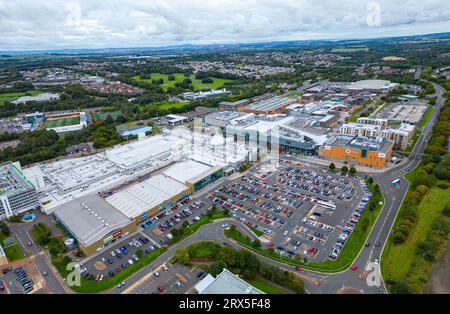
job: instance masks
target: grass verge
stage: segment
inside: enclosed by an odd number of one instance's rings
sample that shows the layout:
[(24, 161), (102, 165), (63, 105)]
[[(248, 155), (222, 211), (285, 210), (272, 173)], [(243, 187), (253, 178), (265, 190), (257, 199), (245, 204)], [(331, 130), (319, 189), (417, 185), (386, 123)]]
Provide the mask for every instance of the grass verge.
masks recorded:
[(246, 280), (247, 282), (256, 288), (268, 294), (288, 294), (288, 291), (285, 290), (276, 286), (270, 282), (264, 279), (258, 278), (253, 278), (255, 279)]
[[(381, 192), (375, 193), (373, 197), (369, 202), (358, 223), (342, 249), (340, 254), (335, 261), (329, 260), (321, 262), (310, 262), (306, 263), (297, 258), (290, 258), (286, 256), (282, 256), (275, 252), (273, 249), (260, 247), (256, 248), (251, 245), (251, 239), (242, 234), (234, 228), (229, 229), (224, 231), (225, 235), (233, 239), (249, 249), (257, 253), (278, 261), (295, 266), (302, 266), (303, 268), (315, 271), (326, 272), (332, 273), (344, 270), (349, 267), (363, 246), (366, 239), (382, 208), (384, 203), (384, 198)], [(374, 191), (374, 186), (370, 186), (371, 190)]]
[[(81, 277), (81, 282), (79, 286), (75, 286), (71, 287), (72, 290), (79, 293), (95, 293), (111, 289), (145, 266), (152, 262), (163, 253), (167, 250), (164, 248), (157, 248), (148, 254), (144, 256), (137, 262), (124, 269), (113, 277), (112, 278), (106, 277), (101, 281), (99, 282)], [(69, 257), (65, 256), (56, 256), (51, 259), (53, 263), (63, 277), (67, 279), (67, 277), (71, 271), (67, 270), (67, 265), (72, 261)]]

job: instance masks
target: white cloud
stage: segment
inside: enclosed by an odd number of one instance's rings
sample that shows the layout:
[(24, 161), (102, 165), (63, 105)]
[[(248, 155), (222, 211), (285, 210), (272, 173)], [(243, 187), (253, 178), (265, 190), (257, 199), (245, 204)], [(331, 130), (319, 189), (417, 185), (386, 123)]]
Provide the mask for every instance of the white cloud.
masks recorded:
[(281, 0), (110, 0), (95, 1), (82, 0), (67, 2), (56, 0), (24, 0), (18, 1), (0, 0), (0, 50), (87, 47), (136, 47), (155, 46), (188, 43), (223, 43), (271, 40), (291, 40), (399, 35), (450, 31), (450, 3), (446, 0), (418, 0), (392, 1), (385, 0), (375, 1), (380, 4), (381, 26), (370, 28), (367, 24), (367, 4), (374, 1), (370, 0)]

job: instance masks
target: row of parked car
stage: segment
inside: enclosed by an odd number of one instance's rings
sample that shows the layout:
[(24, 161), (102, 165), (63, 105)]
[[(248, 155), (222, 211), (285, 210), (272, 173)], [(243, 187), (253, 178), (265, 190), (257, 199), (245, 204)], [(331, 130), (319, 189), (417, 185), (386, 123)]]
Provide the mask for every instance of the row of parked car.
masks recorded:
[[(314, 193), (331, 197), (335, 197), (339, 199), (343, 199), (345, 198), (350, 199), (351, 195), (355, 193), (355, 190), (349, 186), (350, 179), (338, 177), (337, 175), (324, 172), (317, 172), (304, 169), (297, 169), (290, 167), (280, 174), (279, 182), (288, 186), (291, 187), (300, 189)], [(338, 194), (339, 191), (342, 194)]]
[(367, 186), (365, 188), (364, 186), (365, 194), (361, 200), (357, 208), (353, 213), (350, 219), (345, 226), (335, 243), (329, 255), (330, 258), (335, 259), (337, 258), (339, 254), (345, 243), (349, 237), (354, 228), (359, 221), (360, 217), (365, 209), (368, 202), (369, 202), (373, 195), (370, 191)]
[(22, 266), (18, 266), (14, 271), (17, 277), (17, 279), (24, 289), (26, 293), (28, 293), (33, 290), (33, 288), (34, 284), (33, 284), (32, 280), (29, 279), (27, 274), (25, 270)]

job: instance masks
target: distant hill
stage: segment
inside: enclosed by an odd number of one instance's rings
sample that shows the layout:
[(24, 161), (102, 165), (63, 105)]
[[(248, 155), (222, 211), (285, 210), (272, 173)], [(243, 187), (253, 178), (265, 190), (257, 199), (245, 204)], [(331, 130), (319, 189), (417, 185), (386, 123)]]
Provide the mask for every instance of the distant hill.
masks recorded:
[(212, 51), (217, 50), (243, 48), (278, 48), (291, 47), (314, 46), (359, 44), (375, 42), (415, 41), (435, 39), (446, 39), (450, 40), (450, 32), (445, 33), (440, 33), (420, 35), (360, 39), (322, 40), (306, 40), (284, 41), (278, 41), (254, 43), (218, 44), (200, 45), (190, 44), (176, 45), (157, 47), (141, 47), (119, 48), (87, 48), (65, 49), (32, 50), (26, 51), (0, 51), (1, 57), (7, 57), (19, 55), (41, 55), (45, 54), (50, 55), (124, 55), (150, 53), (169, 53), (167, 52), (179, 53), (200, 50), (208, 50)]

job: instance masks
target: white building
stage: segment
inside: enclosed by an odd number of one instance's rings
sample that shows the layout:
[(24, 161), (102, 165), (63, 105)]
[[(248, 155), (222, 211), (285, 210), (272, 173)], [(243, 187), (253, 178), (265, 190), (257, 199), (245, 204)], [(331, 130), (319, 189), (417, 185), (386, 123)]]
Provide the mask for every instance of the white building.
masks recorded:
[(339, 133), (341, 134), (358, 136), (367, 137), (377, 137), (379, 136), (383, 138), (393, 140), (398, 148), (405, 150), (411, 142), (414, 131), (415, 126), (406, 123), (402, 123), (399, 128), (395, 128), (383, 127), (379, 124), (348, 123), (344, 123), (340, 128)]
[(20, 97), (16, 100), (11, 103), (16, 104), (17, 104), (29, 102), (34, 101), (39, 102), (48, 101), (52, 101), (59, 100), (60, 97), (59, 94), (49, 93), (44, 93), (34, 96), (24, 96)]

